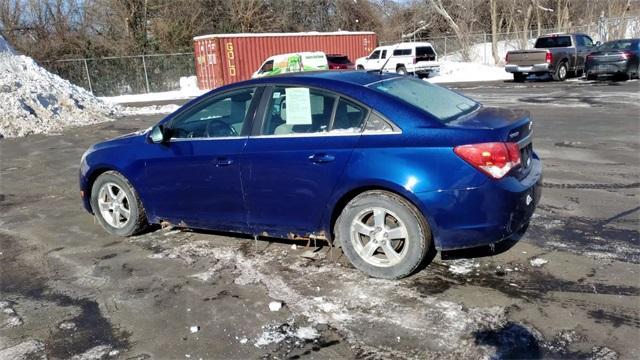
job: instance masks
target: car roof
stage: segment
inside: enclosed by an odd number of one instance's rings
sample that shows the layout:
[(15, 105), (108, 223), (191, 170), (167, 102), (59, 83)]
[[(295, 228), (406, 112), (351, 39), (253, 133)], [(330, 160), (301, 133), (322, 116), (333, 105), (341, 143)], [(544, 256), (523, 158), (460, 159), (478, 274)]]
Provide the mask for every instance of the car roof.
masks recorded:
[(381, 74), (377, 71), (345, 70), (331, 70), (327, 71), (313, 71), (288, 73), (271, 76), (250, 80), (247, 82), (256, 83), (263, 83), (267, 84), (280, 82), (282, 79), (303, 81), (312, 79), (318, 81), (327, 81), (337, 83), (346, 83), (356, 85), (365, 86), (378, 81), (400, 77), (403, 76), (393, 73), (389, 73), (385, 72)]
[(395, 46), (400, 47), (409, 47), (428, 46), (432, 46), (431, 43), (427, 42), (403, 42), (395, 45)]

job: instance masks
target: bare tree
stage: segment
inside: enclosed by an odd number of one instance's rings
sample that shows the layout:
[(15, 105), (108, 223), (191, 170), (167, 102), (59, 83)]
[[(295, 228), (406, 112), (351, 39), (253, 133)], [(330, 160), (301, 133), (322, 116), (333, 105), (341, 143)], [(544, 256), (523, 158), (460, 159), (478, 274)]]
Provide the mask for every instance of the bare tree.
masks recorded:
[(461, 50), (462, 59), (465, 61), (470, 61), (469, 44), (468, 39), (462, 31), (456, 21), (452, 17), (447, 10), (443, 4), (442, 0), (428, 0), (437, 13), (441, 15), (445, 20), (449, 27), (454, 33), (459, 43)]

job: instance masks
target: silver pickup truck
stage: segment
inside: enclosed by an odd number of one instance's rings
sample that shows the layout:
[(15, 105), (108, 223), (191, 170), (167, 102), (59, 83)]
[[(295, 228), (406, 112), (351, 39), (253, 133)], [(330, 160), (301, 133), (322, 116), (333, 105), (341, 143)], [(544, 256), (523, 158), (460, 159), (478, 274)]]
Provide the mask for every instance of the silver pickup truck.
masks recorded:
[(596, 45), (588, 35), (580, 33), (572, 34), (550, 34), (539, 37), (536, 41), (533, 50), (523, 50), (509, 51), (506, 56), (506, 60), (505, 71), (513, 73), (514, 81), (521, 82), (525, 80), (528, 75), (533, 74), (539, 75), (550, 74), (555, 81), (563, 81), (569, 76), (582, 76), (584, 69), (586, 56), (592, 51)]

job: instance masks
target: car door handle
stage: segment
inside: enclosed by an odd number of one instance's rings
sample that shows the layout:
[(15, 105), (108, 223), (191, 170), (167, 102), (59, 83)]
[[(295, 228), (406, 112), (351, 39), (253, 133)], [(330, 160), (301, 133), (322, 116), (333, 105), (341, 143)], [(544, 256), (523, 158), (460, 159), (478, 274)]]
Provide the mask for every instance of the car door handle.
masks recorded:
[(233, 164), (234, 161), (232, 159), (224, 158), (217, 158), (214, 163), (215, 163), (216, 166), (228, 166), (232, 164)]
[(327, 163), (335, 160), (335, 156), (323, 153), (317, 153), (319, 154), (314, 154), (309, 156), (308, 158), (310, 162), (317, 163)]

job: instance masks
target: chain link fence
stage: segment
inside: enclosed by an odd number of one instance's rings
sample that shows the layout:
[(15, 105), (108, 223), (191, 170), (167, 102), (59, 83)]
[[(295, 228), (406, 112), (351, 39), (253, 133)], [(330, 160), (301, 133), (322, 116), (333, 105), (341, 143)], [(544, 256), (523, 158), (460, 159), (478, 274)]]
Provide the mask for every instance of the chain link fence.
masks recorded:
[[(488, 33), (472, 33), (466, 35), (462, 40), (454, 36), (434, 37), (404, 36), (396, 41), (381, 42), (381, 45), (390, 45), (400, 42), (430, 42), (437, 52), (440, 59), (455, 61), (462, 61), (466, 59), (473, 62), (488, 64), (495, 64), (492, 51), (492, 35)], [(562, 32), (581, 32), (591, 36), (593, 40), (603, 42), (620, 38), (640, 37), (640, 17), (611, 18), (601, 17), (596, 24), (576, 26), (569, 26), (563, 29)], [(506, 52), (513, 50), (531, 48), (536, 38), (541, 35), (559, 31), (554, 28), (514, 32), (496, 34), (497, 39), (497, 52), (499, 56), (499, 63), (503, 63)]]
[[(112, 96), (176, 90), (180, 89), (180, 78), (195, 75), (194, 53), (157, 54), (130, 56), (45, 61), (41, 64), (50, 71), (75, 84), (88, 90), (97, 96)], [(405, 36), (397, 41), (382, 43), (380, 45), (389, 45), (402, 41), (427, 41), (431, 43), (443, 60), (460, 61), (467, 59), (474, 62), (489, 64), (495, 64), (492, 52), (491, 33), (468, 34), (461, 42), (456, 36), (433, 37), (425, 38), (413, 36)], [(595, 25), (571, 26), (562, 30), (566, 32), (582, 32), (591, 36), (594, 40), (603, 42), (617, 38), (640, 37), (640, 17), (613, 18), (601, 17)], [(498, 33), (497, 39), (499, 63), (503, 63), (507, 51), (532, 47), (536, 37), (542, 34), (557, 32), (557, 29), (542, 29), (522, 32)]]
[(131, 56), (78, 59), (69, 59), (50, 61), (45, 61), (40, 64), (48, 70), (73, 83), (86, 89), (97, 96), (112, 96), (176, 90), (180, 89), (180, 78), (195, 75), (194, 53), (174, 53), (172, 54), (158, 54)]

